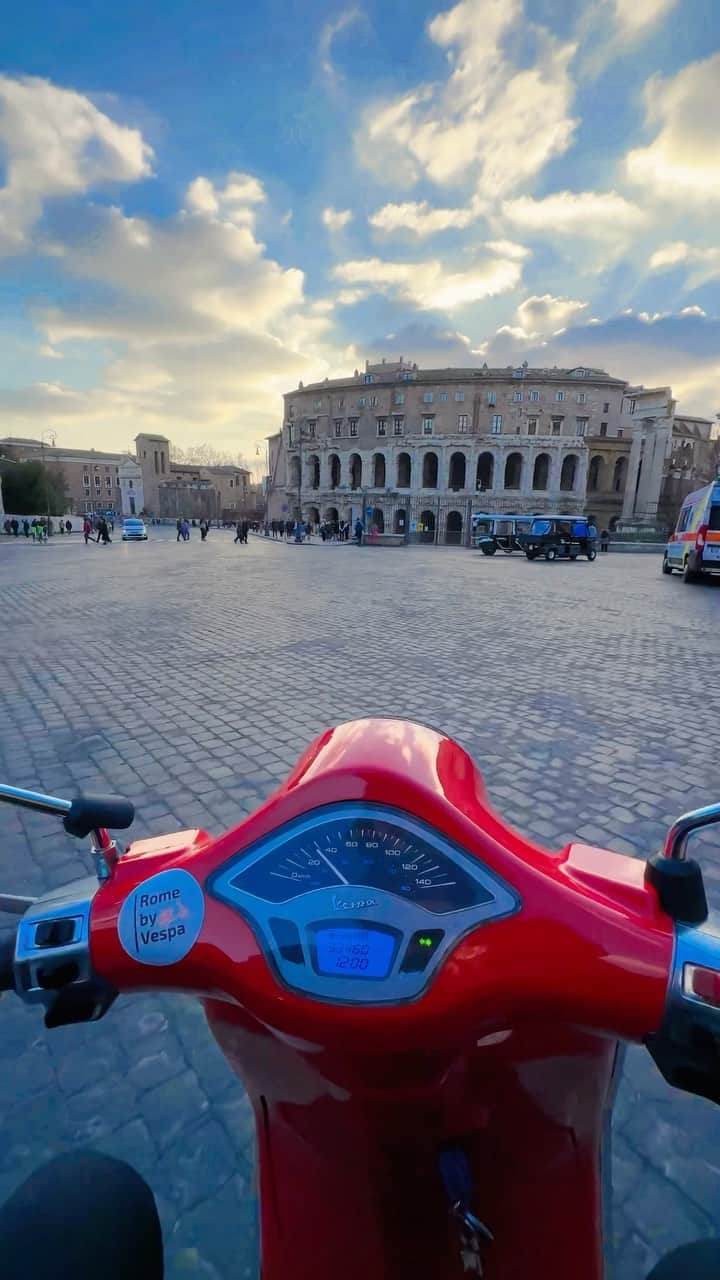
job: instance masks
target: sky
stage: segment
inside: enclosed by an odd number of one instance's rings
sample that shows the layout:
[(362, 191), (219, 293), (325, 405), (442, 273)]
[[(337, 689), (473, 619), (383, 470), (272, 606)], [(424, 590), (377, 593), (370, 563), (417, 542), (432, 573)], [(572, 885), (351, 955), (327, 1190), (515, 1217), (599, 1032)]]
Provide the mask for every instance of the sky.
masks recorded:
[(281, 395), (298, 384), (350, 374), (369, 358), (410, 359), (425, 367), (589, 364), (640, 385), (671, 385), (681, 410), (714, 418), (720, 407), (720, 7), (716, 0), (464, 0), (446, 9), (422, 0), (331, 1), (127, 0), (25, 0), (4, 10), (0, 68), (0, 436), (56, 431), (58, 444), (125, 450), (139, 431), (160, 431), (181, 447), (204, 442), (252, 457), (282, 421)]

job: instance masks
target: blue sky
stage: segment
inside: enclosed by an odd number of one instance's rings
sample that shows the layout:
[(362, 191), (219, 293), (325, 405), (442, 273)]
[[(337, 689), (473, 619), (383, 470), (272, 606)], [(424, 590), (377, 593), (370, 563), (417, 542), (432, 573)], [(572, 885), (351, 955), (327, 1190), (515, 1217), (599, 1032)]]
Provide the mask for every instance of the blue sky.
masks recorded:
[(350, 372), (368, 356), (405, 356), (425, 365), (590, 362), (638, 383), (670, 382), (684, 410), (713, 416), (720, 408), (720, 134), (716, 94), (720, 78), (720, 9), (715, 0), (463, 0), (448, 9), (424, 3), (261, 3), (256, 7), (168, 0), (110, 8), (99, 0), (31, 0), (5, 14), (0, 75), (0, 434), (32, 434), (50, 425), (62, 443), (124, 448), (139, 429), (161, 430), (181, 446), (203, 441), (247, 455), (280, 420), (280, 394), (297, 383)]

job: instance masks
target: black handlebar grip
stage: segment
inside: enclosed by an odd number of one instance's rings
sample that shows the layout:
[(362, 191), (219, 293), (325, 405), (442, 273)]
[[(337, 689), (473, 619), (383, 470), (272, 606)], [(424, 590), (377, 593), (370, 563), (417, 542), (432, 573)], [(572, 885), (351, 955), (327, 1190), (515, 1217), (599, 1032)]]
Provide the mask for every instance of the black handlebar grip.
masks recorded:
[(7, 991), (15, 989), (14, 971), (15, 937), (13, 933), (13, 936), (0, 941), (0, 992)]
[(125, 829), (131, 826), (135, 816), (134, 805), (128, 800), (117, 796), (83, 795), (73, 799), (70, 809), (63, 819), (63, 825), (68, 834), (81, 838), (88, 836), (92, 831), (99, 828)]

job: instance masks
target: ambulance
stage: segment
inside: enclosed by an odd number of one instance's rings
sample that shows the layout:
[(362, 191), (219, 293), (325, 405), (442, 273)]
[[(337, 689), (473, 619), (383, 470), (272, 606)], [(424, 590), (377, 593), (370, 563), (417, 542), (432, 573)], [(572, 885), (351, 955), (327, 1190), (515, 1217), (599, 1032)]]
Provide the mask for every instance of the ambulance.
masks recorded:
[(675, 530), (666, 546), (662, 566), (663, 573), (670, 574), (674, 570), (682, 571), (685, 582), (696, 581), (707, 574), (720, 574), (720, 476), (710, 484), (685, 497)]

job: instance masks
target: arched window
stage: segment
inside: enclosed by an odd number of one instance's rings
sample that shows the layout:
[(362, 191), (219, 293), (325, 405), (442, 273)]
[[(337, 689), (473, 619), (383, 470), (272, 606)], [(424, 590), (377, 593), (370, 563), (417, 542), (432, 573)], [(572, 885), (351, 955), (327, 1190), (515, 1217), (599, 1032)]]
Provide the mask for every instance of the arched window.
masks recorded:
[(627, 472), (627, 457), (621, 457), (616, 460), (614, 469), (613, 482), (613, 492), (618, 493), (623, 492), (625, 488)]
[(310, 488), (314, 489), (318, 489), (320, 485), (320, 461), (317, 455), (313, 454), (308, 457), (307, 465), (308, 481)]
[(378, 533), (384, 533), (385, 529), (385, 520), (383, 511), (379, 508), (374, 508), (372, 514), (370, 525), (376, 529)]
[(317, 526), (320, 522), (320, 516), (319, 509), (315, 506), (311, 506), (307, 508), (307, 522), (313, 526)]
[(301, 476), (300, 469), (300, 461), (297, 456), (293, 456), (290, 460), (289, 472), (290, 480), (290, 486), (296, 488), (300, 487), (300, 480)]
[(569, 492), (574, 490), (575, 486), (577, 471), (577, 456), (573, 454), (569, 454), (564, 458), (561, 469), (560, 490)]
[(400, 508), (396, 510), (394, 518), (394, 534), (405, 534), (407, 530), (407, 516), (406, 509)]
[(588, 476), (588, 492), (595, 492), (603, 488), (605, 465), (604, 461), (601, 455), (594, 455), (590, 461)]
[(482, 490), (491, 489), (493, 486), (494, 470), (494, 462), (493, 455), (488, 452), (482, 452), (478, 458), (476, 474), (476, 490)]
[(340, 457), (334, 453), (329, 456), (330, 486), (333, 489), (339, 486), (341, 479), (341, 464)]
[(515, 452), (508, 455), (505, 466), (504, 481), (504, 488), (507, 490), (517, 490), (521, 487), (522, 467), (522, 457), (520, 453)]
[(466, 476), (466, 458), (463, 452), (456, 452), (451, 455), (449, 473), (449, 488), (455, 491), (460, 490), (465, 488)]
[(384, 454), (380, 453), (376, 453), (373, 457), (373, 487), (378, 488), (384, 488), (386, 483), (386, 464)]
[(546, 490), (548, 486), (550, 458), (547, 453), (541, 453), (535, 459), (533, 471), (533, 490)]
[(362, 484), (362, 461), (358, 454), (354, 453), (350, 455), (349, 464), (350, 485), (352, 489), (359, 489)]
[(458, 511), (453, 510), (448, 513), (446, 524), (446, 543), (458, 545), (462, 542), (462, 514)]
[(339, 522), (339, 516), (337, 508), (331, 507), (326, 509), (325, 518), (326, 522), (331, 526), (336, 526)]
[(411, 484), (411, 456), (408, 452), (403, 452), (398, 455), (397, 462), (397, 488), (410, 488)]
[(436, 453), (432, 452), (428, 452), (424, 454), (423, 465), (423, 469), (422, 488), (437, 488), (438, 482), (438, 457)]
[(419, 523), (422, 527), (420, 534), (420, 540), (424, 542), (434, 542), (435, 536), (436, 522), (435, 513), (430, 510), (421, 511)]

